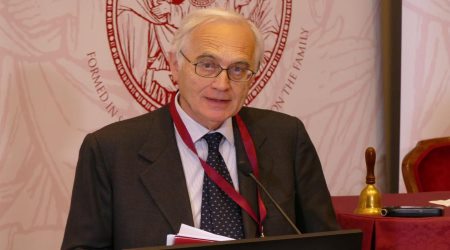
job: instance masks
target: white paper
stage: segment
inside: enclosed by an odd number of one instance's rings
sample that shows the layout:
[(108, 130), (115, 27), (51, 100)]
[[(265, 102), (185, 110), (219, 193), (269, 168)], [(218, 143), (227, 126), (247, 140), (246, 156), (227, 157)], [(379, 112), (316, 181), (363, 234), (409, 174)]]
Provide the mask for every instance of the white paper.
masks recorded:
[(167, 246), (172, 246), (174, 243), (176, 235), (177, 236), (202, 239), (214, 241), (222, 241), (233, 240), (235, 239), (231, 238), (211, 233), (185, 224), (181, 224), (180, 230), (179, 231), (177, 235), (169, 234), (167, 235), (166, 242)]
[(428, 201), (431, 203), (444, 206), (449, 207), (450, 207), (450, 199), (446, 199), (448, 200), (440, 200)]
[(231, 238), (215, 234), (184, 224), (182, 224), (179, 231), (178, 235), (181, 236), (195, 238), (211, 240), (216, 241), (222, 241), (233, 240), (235, 239)]
[(172, 234), (168, 234), (166, 240), (166, 244), (167, 246), (171, 246), (174, 245), (175, 237), (177, 235)]

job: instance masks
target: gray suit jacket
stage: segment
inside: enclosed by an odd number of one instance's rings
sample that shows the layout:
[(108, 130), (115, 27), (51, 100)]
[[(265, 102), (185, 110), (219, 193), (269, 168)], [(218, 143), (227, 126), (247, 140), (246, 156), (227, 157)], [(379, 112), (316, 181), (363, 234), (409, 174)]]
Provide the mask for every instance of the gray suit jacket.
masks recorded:
[[(187, 187), (175, 136), (174, 125), (166, 106), (153, 112), (134, 118), (109, 125), (87, 136), (81, 147), (76, 172), (71, 204), (62, 249), (118, 249), (161, 245), (165, 245), (166, 234), (178, 232), (181, 223), (193, 225), (193, 221)], [(261, 181), (302, 232), (314, 232), (338, 229), (329, 194), (317, 154), (301, 121), (294, 117), (275, 112), (251, 108), (242, 108), (240, 114), (247, 126), (254, 142), (259, 163)], [(264, 231), (267, 236), (295, 233), (267, 198), (263, 195), (263, 200), (268, 212), (264, 225)], [(238, 176), (241, 195), (247, 198), (254, 210), (258, 211), (256, 185), (250, 178), (239, 172)], [(249, 165), (235, 121), (233, 122), (238, 162), (244, 162)], [(257, 225), (247, 214), (243, 212), (245, 238), (257, 237)]]

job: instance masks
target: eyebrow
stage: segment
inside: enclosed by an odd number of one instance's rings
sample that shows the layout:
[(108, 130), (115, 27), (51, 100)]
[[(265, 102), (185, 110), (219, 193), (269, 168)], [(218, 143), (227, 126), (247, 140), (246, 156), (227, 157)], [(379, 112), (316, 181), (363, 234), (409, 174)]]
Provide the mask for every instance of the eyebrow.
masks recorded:
[[(202, 59), (206, 58), (207, 59), (211, 59), (215, 61), (218, 65), (222, 66), (221, 64), (217, 62), (217, 58), (214, 56), (210, 54), (201, 54), (196, 58), (196, 62), (197, 62)], [(228, 66), (230, 65), (243, 64), (250, 68), (250, 63), (246, 61), (239, 61), (231, 63)]]
[(202, 54), (197, 57), (196, 58), (197, 61), (204, 58), (216, 60), (216, 57), (212, 56), (214, 55), (208, 54)]

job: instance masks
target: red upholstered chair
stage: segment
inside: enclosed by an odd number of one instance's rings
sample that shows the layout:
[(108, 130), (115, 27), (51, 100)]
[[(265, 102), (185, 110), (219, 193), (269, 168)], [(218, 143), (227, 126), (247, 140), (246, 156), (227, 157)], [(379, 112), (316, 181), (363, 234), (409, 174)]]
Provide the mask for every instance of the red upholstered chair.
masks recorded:
[(403, 176), (406, 187), (408, 193), (434, 191), (450, 191), (450, 137), (444, 137), (419, 141), (415, 147), (403, 158), (402, 167)]

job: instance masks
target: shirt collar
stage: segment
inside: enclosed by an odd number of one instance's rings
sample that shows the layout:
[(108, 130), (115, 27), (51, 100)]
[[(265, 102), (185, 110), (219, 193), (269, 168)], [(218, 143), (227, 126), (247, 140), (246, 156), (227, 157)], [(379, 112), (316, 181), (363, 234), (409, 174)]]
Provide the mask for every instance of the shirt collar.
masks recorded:
[(195, 143), (202, 138), (205, 134), (213, 132), (220, 132), (225, 138), (228, 142), (234, 145), (234, 139), (232, 123), (232, 118), (227, 118), (219, 128), (215, 130), (210, 130), (206, 128), (197, 122), (188, 115), (180, 106), (178, 101), (179, 97), (179, 93), (176, 94), (175, 101), (175, 106), (179, 114), (181, 119), (185, 125), (190, 135), (193, 142)]

